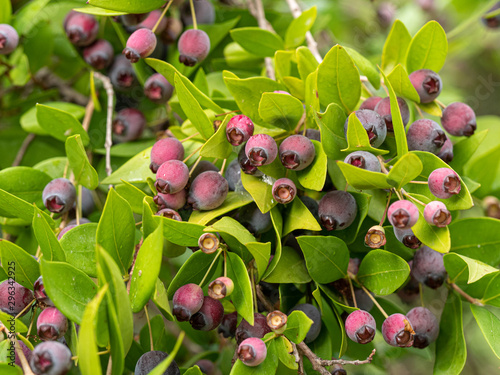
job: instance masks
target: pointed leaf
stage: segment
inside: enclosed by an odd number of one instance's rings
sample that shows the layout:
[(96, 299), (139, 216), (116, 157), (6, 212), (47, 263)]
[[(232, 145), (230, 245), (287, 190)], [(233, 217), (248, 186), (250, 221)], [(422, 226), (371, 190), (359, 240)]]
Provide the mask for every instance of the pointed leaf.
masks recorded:
[(306, 33), (311, 29), (316, 19), (317, 13), (317, 8), (318, 7), (314, 6), (309, 9), (302, 12), (299, 17), (295, 18), (290, 24), (287, 29), (285, 37), (285, 45), (287, 49), (294, 48), (300, 45), (304, 42)]
[(280, 36), (273, 32), (256, 27), (245, 27), (231, 30), (230, 33), (231, 37), (247, 51), (257, 56), (264, 57), (273, 57), (276, 51), (284, 49), (284, 43)]
[(221, 159), (225, 159), (229, 157), (232, 152), (232, 147), (227, 138), (226, 133), (226, 128), (228, 123), (231, 118), (229, 115), (227, 115), (217, 130), (205, 143), (202, 147), (200, 151), (200, 155), (206, 157), (212, 157)]
[(61, 141), (66, 141), (67, 137), (78, 133), (81, 137), (83, 145), (88, 145), (89, 141), (89, 137), (87, 133), (83, 128), (80, 122), (71, 114), (62, 110), (40, 104), (36, 104), (37, 111), (36, 115), (39, 125), (51, 136)]
[(228, 251), (226, 260), (227, 264), (228, 277), (232, 279), (234, 283), (234, 289), (231, 295), (231, 299), (239, 315), (240, 315), (253, 326), (254, 320), (253, 291), (248, 273), (244, 263), (243, 262), (240, 257), (233, 253), (229, 252)]
[(93, 168), (88, 159), (80, 135), (75, 135), (67, 138), (65, 144), (66, 152), (70, 166), (74, 174), (76, 183), (82, 185), (91, 190), (94, 190), (99, 184), (99, 179), (96, 170)]
[(304, 113), (304, 109), (302, 103), (296, 98), (288, 94), (276, 93), (264, 93), (259, 104), (259, 113), (262, 119), (267, 123), (271, 124), (276, 127), (289, 131), (293, 131), (301, 119)]
[(442, 27), (438, 22), (433, 20), (423, 26), (412, 39), (408, 49), (406, 60), (406, 63), (409, 73), (420, 69), (429, 69), (438, 72), (444, 64), (448, 50), (448, 43), (446, 34)]
[(400, 20), (396, 20), (393, 25), (384, 46), (382, 56), (382, 69), (386, 72), (390, 71), (395, 66), (401, 63), (406, 65), (406, 56), (408, 48), (412, 39), (411, 36), (406, 27)]
[(340, 151), (344, 152), (349, 153), (356, 151), (368, 151), (375, 155), (381, 155), (389, 153), (387, 150), (377, 149), (372, 147), (366, 130), (363, 126), (361, 122), (357, 117), (354, 112), (349, 115), (348, 122), (346, 137), (347, 139), (348, 147)]
[(296, 172), (297, 178), (302, 186), (307, 189), (318, 191), (321, 191), (323, 188), (325, 183), (327, 172), (327, 156), (323, 150), (322, 144), (318, 141), (312, 140), (315, 150), (315, 158), (310, 166), (302, 170)]
[(35, 207), (35, 213), (33, 217), (33, 230), (45, 260), (56, 261), (66, 261), (65, 254), (62, 247), (53, 231), (43, 216), (40, 210)]
[(398, 189), (400, 189), (408, 183), (418, 177), (423, 168), (422, 162), (420, 160), (416, 155), (412, 153), (408, 153), (399, 159), (390, 171), (387, 177), (387, 182), (389, 183)]
[(15, 280), (16, 282), (29, 289), (33, 290), (33, 285), (40, 275), (39, 264), (32, 256), (20, 247), (8, 240), (0, 239), (0, 256), (2, 267), (7, 275), (12, 276), (14, 271)]
[(482, 262), (456, 253), (444, 254), (444, 264), (451, 281), (455, 283), (462, 281), (466, 282), (469, 284), (477, 281), (487, 274), (498, 272), (499, 270)]

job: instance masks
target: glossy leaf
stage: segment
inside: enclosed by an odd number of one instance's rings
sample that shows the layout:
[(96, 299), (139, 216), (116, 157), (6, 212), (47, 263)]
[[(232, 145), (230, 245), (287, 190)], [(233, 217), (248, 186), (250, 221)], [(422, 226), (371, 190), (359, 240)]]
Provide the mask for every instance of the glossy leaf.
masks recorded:
[(67, 262), (72, 265), (81, 270), (91, 277), (97, 277), (96, 260), (96, 237), (98, 225), (95, 223), (88, 223), (86, 224), (82, 224), (71, 229), (62, 236), (60, 243), (64, 251)]
[(345, 163), (341, 161), (338, 161), (337, 164), (342, 172), (348, 183), (353, 187), (357, 189), (363, 190), (368, 189), (389, 189), (393, 186), (388, 182), (387, 177), (384, 173), (378, 172), (374, 172)]
[(413, 101), (420, 104), (420, 98), (416, 90), (409, 79), (409, 75), (400, 63), (386, 76), (391, 85), (396, 95)]
[(290, 24), (287, 29), (285, 37), (285, 44), (286, 48), (294, 48), (300, 45), (304, 42), (305, 38), (305, 34), (311, 29), (316, 19), (317, 13), (317, 8), (318, 7), (314, 6), (309, 9), (302, 12), (299, 17), (295, 18)]
[(305, 205), (301, 199), (295, 198), (291, 204), (290, 208), (287, 213), (285, 222), (283, 230), (283, 234), (285, 236), (295, 230), (301, 229), (304, 230), (321, 231), (322, 229), (317, 220)]
[(304, 312), (296, 310), (289, 314), (288, 317), (286, 329), (283, 334), (291, 341), (297, 344), (304, 340), (313, 322)]
[(85, 147), (89, 142), (89, 136), (80, 123), (71, 113), (47, 106), (48, 105), (37, 104), (36, 106), (37, 110), (36, 115), (38, 123), (48, 134), (57, 139), (64, 142), (68, 136), (79, 134), (81, 137), (82, 142)]
[(281, 257), (276, 266), (270, 274), (263, 280), (270, 283), (289, 283), (304, 284), (311, 281), (311, 277), (308, 272), (304, 261), (297, 251), (290, 247), (283, 246)]
[(70, 166), (74, 174), (76, 183), (82, 185), (91, 190), (94, 190), (99, 184), (99, 179), (97, 173), (88, 160), (80, 135), (75, 135), (67, 138), (65, 144), (66, 152)]
[(301, 46), (296, 49), (297, 66), (300, 76), (302, 80), (306, 80), (309, 75), (316, 70), (319, 64), (315, 57), (307, 47)]
[[(453, 145), (453, 160), (449, 164), (457, 173), (462, 174), (462, 173), (466, 164), (476, 152), (489, 133), (489, 130), (484, 130), (479, 132), (475, 132), (472, 136), (461, 140)], [(467, 168), (467, 172), (472, 172), (475, 170)]]
[(131, 0), (124, 2), (120, 0), (89, 0), (88, 4), (98, 7), (107, 9), (129, 13), (142, 13), (151, 11), (159, 8), (165, 3), (164, 0), (149, 0), (145, 3), (140, 0)]
[(243, 173), (242, 172), (241, 178), (243, 186), (247, 192), (251, 195), (261, 212), (265, 213), (271, 210), (277, 203), (274, 199), (272, 193), (272, 184), (275, 182), (268, 179), (270, 178), (266, 176), (262, 177), (257, 177)]
[(42, 196), (43, 189), (52, 179), (50, 176), (43, 172), (34, 168), (21, 166), (19, 167), (12, 167), (6, 168), (0, 171), (0, 188), (19, 198), (31, 203), (35, 203), (39, 207), (43, 207)]
[(318, 191), (322, 190), (324, 186), (327, 174), (327, 156), (323, 150), (321, 143), (317, 141), (312, 140), (315, 150), (315, 158), (310, 166), (302, 170), (296, 172), (297, 178), (302, 186), (307, 189)]
[(229, 212), (244, 206), (252, 202), (252, 198), (249, 194), (245, 193), (235, 192), (229, 192), (223, 204), (217, 208), (213, 210), (207, 211), (193, 211), (188, 222), (203, 225), (208, 223), (212, 220)]
[(75, 8), (74, 10), (81, 13), (91, 14), (97, 16), (118, 16), (122, 15), (127, 14), (127, 12), (112, 10), (94, 6), (90, 5), (87, 5), (87, 6), (79, 8)]
[(398, 64), (402, 63), (406, 64), (406, 56), (408, 48), (412, 39), (411, 36), (406, 27), (400, 20), (396, 20), (393, 25), (384, 46), (382, 56), (382, 68), (386, 73)]
[(39, 264), (32, 256), (20, 247), (10, 241), (1, 239), (0, 242), (0, 256), (2, 267), (6, 273), (6, 274), (14, 277), (16, 282), (29, 289), (33, 290), (33, 285), (40, 275)]
[(498, 359), (500, 356), (500, 343), (499, 339), (500, 335), (500, 319), (494, 314), (485, 308), (476, 305), (472, 304), (470, 306), (473, 314), (488, 344)]
[(362, 74), (363, 73), (367, 77), (369, 81), (375, 89), (379, 89), (381, 84), (380, 80), (380, 76), (378, 71), (376, 67), (365, 57), (357, 51), (351, 48), (345, 47), (345, 49), (356, 65)]
[(184, 222), (180, 222), (173, 219), (155, 215), (153, 217), (156, 222), (162, 224), (163, 228), (163, 236), (170, 241), (175, 244), (183, 246), (198, 246), (198, 239), (204, 232), (205, 227), (202, 225), (192, 223)]
[(477, 281), (487, 274), (498, 272), (499, 270), (482, 262), (456, 253), (451, 253), (449, 254), (445, 254), (444, 258), (444, 264), (450, 278), (451, 282), (457, 283), (461, 281), (466, 282), (469, 284)]
[(340, 151), (344, 152), (349, 153), (356, 151), (368, 151), (375, 155), (381, 155), (389, 153), (387, 150), (377, 149), (371, 146), (367, 132), (360, 121), (354, 113), (350, 114), (348, 120), (348, 124), (346, 137), (347, 139), (348, 147)]
[(433, 20), (424, 25), (412, 39), (407, 51), (406, 63), (408, 71), (411, 72), (421, 69), (429, 69), (438, 72), (444, 64), (448, 50), (448, 43), (446, 34), (442, 27), (438, 22)]
[(174, 319), (173, 314), (172, 316), (171, 310), (168, 299), (167, 292), (163, 283), (160, 279), (157, 279), (154, 292), (151, 298), (164, 317), (168, 320), (173, 321)]
[[(2, 189), (0, 189), (0, 215), (4, 217), (14, 218), (18, 218), (30, 223), (32, 222), (34, 214), (34, 206), (22, 199), (17, 197)], [(45, 213), (43, 211), (42, 214), (52, 228), (55, 226), (53, 219)]]
[(115, 188), (116, 192), (129, 203), (133, 212), (137, 214), (142, 214), (143, 203), (144, 197), (148, 196), (141, 190), (132, 184), (126, 181), (122, 180), (122, 184), (116, 185)]
[(233, 39), (245, 49), (249, 52), (257, 56), (264, 57), (272, 57), (278, 49), (279, 50), (284, 49), (284, 43), (280, 36), (273, 32), (256, 27), (245, 27), (231, 30), (230, 34)]
[(344, 159), (347, 153), (339, 150), (345, 149), (347, 146), (347, 142), (344, 133), (344, 125), (346, 118), (345, 114), (341, 107), (334, 103), (329, 105), (324, 113), (315, 113), (315, 120), (321, 132), (321, 141), (324, 152), (329, 158), (335, 160)]
[(228, 251), (226, 260), (227, 262), (227, 267), (228, 277), (234, 281), (234, 289), (231, 295), (231, 299), (239, 315), (240, 315), (253, 326), (254, 320), (253, 291), (248, 273), (244, 263), (243, 262), (240, 257), (233, 253), (229, 252)]
[(392, 168), (389, 173), (386, 181), (398, 189), (401, 189), (405, 185), (419, 176), (423, 168), (422, 162), (420, 160), (415, 154), (408, 153), (398, 160)]
[(259, 113), (264, 122), (271, 124), (276, 127), (289, 131), (293, 131), (303, 116), (304, 110), (302, 103), (297, 99), (290, 95), (281, 93), (264, 93), (259, 104)]
[[(37, 108), (38, 107), (34, 106), (23, 114), (20, 119), (20, 123), (22, 128), (27, 132), (41, 135), (45, 135), (49, 134), (45, 129), (40, 126), (37, 119)], [(85, 113), (85, 107), (71, 103), (63, 102), (46, 102), (45, 105), (69, 113), (79, 120), (82, 119)]]
[(145, 183), (148, 177), (154, 176), (149, 168), (151, 162), (150, 159), (151, 147), (143, 151), (142, 151), (126, 162), (109, 176), (108, 176), (101, 181), (102, 184), (118, 184), (124, 181), (135, 183)]
[(204, 157), (212, 157), (216, 158), (225, 159), (229, 157), (232, 152), (232, 147), (227, 138), (226, 133), (226, 128), (229, 121), (231, 117), (227, 114), (223, 121), (219, 126), (215, 134), (212, 135), (205, 143), (202, 147), (200, 151), (200, 155)]
[(33, 230), (43, 255), (44, 259), (52, 261), (66, 261), (65, 254), (62, 247), (52, 229), (49, 225), (39, 209), (35, 207), (35, 213), (33, 216)]

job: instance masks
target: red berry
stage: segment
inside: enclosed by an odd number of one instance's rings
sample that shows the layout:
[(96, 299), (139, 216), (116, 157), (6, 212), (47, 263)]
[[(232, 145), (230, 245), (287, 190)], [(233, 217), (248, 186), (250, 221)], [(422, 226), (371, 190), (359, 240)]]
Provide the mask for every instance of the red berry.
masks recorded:
[(202, 61), (206, 58), (210, 50), (210, 40), (208, 35), (202, 30), (188, 29), (180, 37), (178, 42), (179, 58), (180, 62), (187, 66), (193, 66)]

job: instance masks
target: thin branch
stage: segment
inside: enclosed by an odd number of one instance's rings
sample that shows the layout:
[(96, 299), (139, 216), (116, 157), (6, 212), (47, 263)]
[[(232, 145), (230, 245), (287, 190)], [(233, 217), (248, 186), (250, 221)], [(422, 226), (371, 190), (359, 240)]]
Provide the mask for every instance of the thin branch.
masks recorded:
[[(306, 34), (306, 41), (310, 51), (316, 59), (317, 61), (321, 63), (323, 59), (322, 58), (320, 54), (318, 49), (318, 45), (310, 31), (309, 30)], [(298, 18), (302, 13), (302, 11), (299, 5), (296, 0), (286, 0), (290, 9), (291, 12), (294, 18)]]
[(325, 360), (320, 358), (315, 354), (311, 350), (304, 342), (300, 342), (302, 343), (297, 344), (298, 348), (310, 361), (312, 365), (314, 370), (319, 371), (323, 375), (330, 375), (330, 372), (325, 369), (325, 367), (336, 365), (338, 364), (343, 365), (358, 365), (369, 364), (371, 363), (376, 352), (376, 349), (373, 350), (368, 357), (364, 360), (344, 360), (340, 359), (336, 360)]
[[(265, 30), (269, 30), (269, 26), (267, 21), (265, 17), (264, 8), (262, 2), (262, 0), (248, 0), (249, 5), (252, 1), (255, 8), (255, 12), (254, 16), (257, 20), (260, 28)], [(270, 79), (275, 80), (276, 78), (275, 72), (272, 60), (269, 56), (265, 58), (266, 74)]]
[(268, 312), (271, 312), (275, 310), (272, 304), (271, 303), (263, 293), (261, 289), (260, 285), (257, 284), (256, 287), (256, 294), (258, 299), (263, 305)]
[(47, 68), (41, 68), (32, 80), (38, 85), (39, 85), (46, 90), (52, 88), (56, 88), (59, 92), (64, 100), (78, 104), (83, 106), (87, 105), (88, 99), (89, 98), (75, 90), (67, 84), (64, 80), (53, 73)]
[(454, 290), (458, 292), (461, 296), (469, 302), (475, 305), (480, 306), (484, 306), (484, 304), (477, 299), (476, 299), (472, 297), (462, 290), (459, 286), (452, 282), (449, 282), (449, 283)]
[(31, 133), (27, 135), (27, 136), (24, 140), (18, 152), (12, 165), (14, 167), (19, 166), (30, 144), (34, 139), (35, 138), (35, 134)]
[(14, 336), (14, 344), (22, 367), (24, 375), (35, 375), (31, 369), (31, 368), (18, 341), (17, 337)]
[(82, 122), (82, 126), (86, 132), (87, 131), (88, 131), (90, 124), (91, 119), (95, 108), (95, 104), (93, 100), (91, 98), (87, 104), (84, 118)]
[(108, 100), (107, 108), (106, 131), (106, 139), (104, 144), (106, 151), (106, 170), (107, 176), (111, 175), (112, 171), (110, 149), (112, 145), (112, 127), (113, 105), (113, 100), (114, 94), (113, 87), (109, 78), (102, 74), (98, 72), (94, 72), (94, 76), (102, 81), (105, 90), (107, 94)]

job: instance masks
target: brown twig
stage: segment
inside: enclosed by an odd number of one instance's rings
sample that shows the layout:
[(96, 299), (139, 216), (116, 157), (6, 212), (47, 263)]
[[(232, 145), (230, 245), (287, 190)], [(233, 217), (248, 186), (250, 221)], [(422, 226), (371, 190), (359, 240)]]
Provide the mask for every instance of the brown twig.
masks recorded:
[[(269, 24), (265, 17), (264, 8), (261, 0), (248, 0), (248, 4), (253, 3), (254, 8), (255, 12), (250, 11), (254, 16), (257, 20), (260, 28), (265, 30), (269, 30)], [(265, 58), (266, 73), (269, 78), (273, 80), (276, 80), (275, 72), (272, 60), (269, 56)]]
[(110, 149), (112, 145), (112, 127), (113, 105), (113, 100), (114, 94), (113, 87), (109, 78), (106, 76), (98, 72), (94, 72), (94, 76), (102, 82), (108, 98), (107, 108), (106, 129), (106, 137), (104, 146), (106, 151), (106, 170), (107, 176), (111, 175), (112, 171)]
[(14, 335), (14, 342), (17, 354), (18, 354), (24, 374), (27, 375), (35, 375), (31, 369), (31, 368), (18, 341), (18, 340)]
[(462, 290), (459, 286), (452, 282), (448, 281), (450, 286), (456, 291), (465, 299), (472, 304), (479, 306), (484, 306), (484, 304), (477, 299), (472, 297)]
[(336, 365), (338, 364), (343, 365), (358, 365), (369, 364), (371, 363), (376, 352), (376, 349), (373, 350), (368, 357), (364, 360), (345, 360), (341, 359), (333, 360), (325, 360), (320, 358), (315, 354), (311, 350), (304, 342), (300, 342), (302, 343), (297, 344), (298, 348), (310, 361), (313, 367), (313, 369), (319, 372), (323, 375), (330, 375), (330, 372), (325, 369), (325, 367)]
[(297, 349), (297, 345), (295, 344), (296, 343), (290, 342), (292, 346), (293, 351), (292, 353), (295, 358), (295, 361), (298, 365), (298, 375), (304, 375), (305, 371), (304, 372), (303, 360), (301, 355)]
[(260, 285), (257, 284), (256, 287), (256, 294), (258, 299), (263, 305), (268, 312), (271, 312), (275, 310), (275, 309), (271, 303), (263, 293), (261, 289)]
[(61, 95), (62, 98), (66, 101), (75, 103), (84, 106), (88, 103), (88, 97), (80, 93), (72, 88), (62, 79), (53, 73), (47, 68), (41, 68), (35, 76), (33, 80), (36, 84), (40, 86), (46, 90), (52, 88), (56, 88)]
[(95, 105), (93, 100), (91, 98), (87, 104), (84, 118), (82, 122), (82, 126), (85, 131), (88, 131), (91, 119), (94, 111)]
[(30, 144), (34, 139), (36, 134), (30, 133), (24, 140), (19, 150), (12, 165), (14, 167), (19, 166)]

